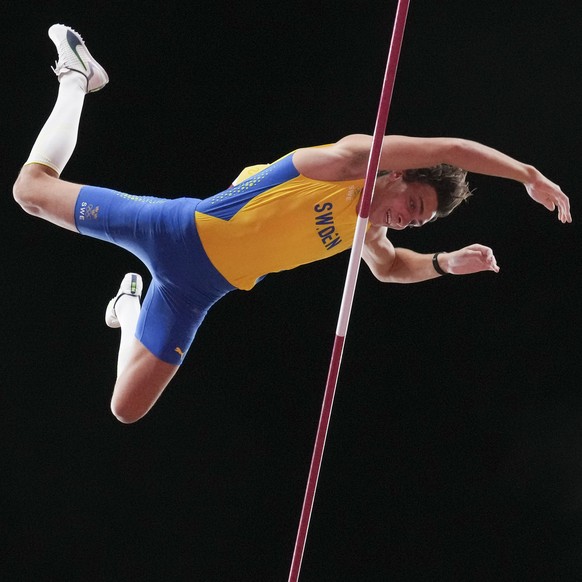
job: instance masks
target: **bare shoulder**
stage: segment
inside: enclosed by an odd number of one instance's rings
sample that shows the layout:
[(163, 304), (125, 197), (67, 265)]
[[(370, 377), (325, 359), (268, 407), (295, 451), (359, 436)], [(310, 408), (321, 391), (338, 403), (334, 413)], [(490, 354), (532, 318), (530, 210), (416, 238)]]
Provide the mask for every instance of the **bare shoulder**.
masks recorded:
[(345, 137), (331, 145), (304, 148), (298, 149), (294, 154), (293, 162), (298, 171), (307, 177), (318, 180), (340, 181), (364, 177), (371, 140), (370, 136), (355, 134)]
[[(365, 178), (373, 140), (372, 136), (363, 134), (351, 134), (330, 145), (299, 149), (294, 153), (294, 164), (300, 173), (312, 179), (337, 181)], [(399, 170), (431, 166), (455, 159), (459, 146), (465, 141), (454, 138), (426, 138), (397, 135), (389, 135), (383, 137), (379, 166), (379, 170)]]

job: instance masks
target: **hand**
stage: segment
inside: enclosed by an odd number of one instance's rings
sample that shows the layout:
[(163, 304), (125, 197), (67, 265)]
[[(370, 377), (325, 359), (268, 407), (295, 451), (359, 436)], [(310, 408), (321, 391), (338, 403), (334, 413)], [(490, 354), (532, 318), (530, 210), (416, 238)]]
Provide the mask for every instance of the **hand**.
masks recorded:
[(559, 186), (548, 179), (540, 173), (538, 171), (536, 177), (533, 181), (524, 184), (529, 196), (535, 201), (543, 205), (550, 211), (554, 211), (557, 206), (558, 212), (558, 219), (563, 223), (572, 222), (570, 211), (570, 205), (569, 198), (564, 194)]
[(474, 244), (455, 251), (439, 255), (439, 263), (444, 263), (440, 266), (448, 273), (456, 275), (463, 275), (475, 273), (488, 270), (496, 272), (500, 270), (491, 248), (478, 244)]

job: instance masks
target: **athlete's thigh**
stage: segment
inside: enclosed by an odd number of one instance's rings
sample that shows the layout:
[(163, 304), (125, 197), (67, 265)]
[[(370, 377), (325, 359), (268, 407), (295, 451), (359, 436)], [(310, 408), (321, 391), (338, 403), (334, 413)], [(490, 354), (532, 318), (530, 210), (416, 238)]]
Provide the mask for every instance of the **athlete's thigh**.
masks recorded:
[(209, 309), (216, 300), (207, 298), (200, 301), (188, 288), (182, 287), (179, 280), (172, 284), (162, 283), (155, 277), (151, 283), (144, 299), (140, 315), (135, 332), (135, 336), (154, 356), (167, 363), (175, 365), (180, 365), (189, 349)]
[(130, 423), (140, 419), (150, 410), (175, 374), (180, 366), (170, 364), (161, 360), (152, 353), (136, 339), (134, 339), (130, 360), (123, 372), (117, 379), (111, 402), (111, 409), (113, 413), (121, 422)]
[(165, 362), (177, 365), (181, 363), (208, 311), (220, 298), (234, 289), (215, 268), (207, 256), (197, 232), (194, 213), (198, 201), (194, 199), (176, 199), (160, 207), (155, 224), (156, 240), (147, 247), (153, 279), (144, 300), (135, 335), (151, 352)]
[(77, 229), (82, 234), (113, 243), (127, 250), (139, 258), (152, 273), (160, 233), (157, 226), (161, 218), (161, 209), (172, 200), (157, 197), (132, 195), (112, 189), (92, 186), (83, 186), (80, 190), (74, 209), (74, 218)]

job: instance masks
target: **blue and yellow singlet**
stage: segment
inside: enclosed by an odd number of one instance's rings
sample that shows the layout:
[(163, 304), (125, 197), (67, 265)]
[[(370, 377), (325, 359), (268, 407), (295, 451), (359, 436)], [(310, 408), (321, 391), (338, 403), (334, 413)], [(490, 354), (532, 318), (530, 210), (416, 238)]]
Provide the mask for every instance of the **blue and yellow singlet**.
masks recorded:
[(195, 213), (196, 226), (203, 246), (211, 262), (230, 284), (239, 289), (249, 290), (266, 274), (294, 268), (300, 265), (327, 258), (351, 247), (357, 218), (357, 206), (364, 183), (364, 179), (345, 181), (320, 181), (305, 177), (296, 170), (291, 153), (272, 164), (246, 168), (230, 188), (200, 202)]

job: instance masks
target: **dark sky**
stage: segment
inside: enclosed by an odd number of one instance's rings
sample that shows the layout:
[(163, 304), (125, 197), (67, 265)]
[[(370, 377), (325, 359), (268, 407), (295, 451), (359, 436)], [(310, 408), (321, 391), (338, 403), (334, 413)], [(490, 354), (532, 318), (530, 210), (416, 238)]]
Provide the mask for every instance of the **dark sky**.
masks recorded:
[[(373, 131), (396, 2), (239, 2), (216, 0), (179, 8), (177, 3), (123, 2), (107, 7), (60, 1), (3, 8), (2, 163), (4, 238), (2, 289), (3, 351), (0, 398), (0, 578), (8, 580), (81, 580), (278, 581), (287, 579), (322, 399), (349, 254), (267, 278), (251, 292), (231, 293), (210, 312), (179, 374), (149, 416), (133, 426), (120, 425), (108, 411), (119, 335), (103, 325), (104, 309), (126, 271), (146, 269), (125, 251), (69, 233), (24, 214), (10, 197), (11, 186), (55, 100), (58, 85), (50, 69), (56, 53), (46, 31), (56, 21), (78, 29), (112, 78), (105, 90), (86, 99), (78, 146), (62, 178), (144, 194), (205, 197), (225, 188), (245, 165), (268, 162), (297, 147), (331, 142), (349, 133)], [(570, 194), (575, 222), (566, 226), (528, 198), (520, 184), (472, 175), (473, 199), (449, 218), (393, 237), (393, 243), (423, 252), (454, 249), (478, 241), (494, 248), (502, 272), (442, 279), (411, 286), (382, 285), (361, 269), (302, 572), (302, 581), (529, 580), (577, 580), (582, 569), (582, 415), (580, 337), (581, 231), (577, 222), (580, 149), (580, 9), (576, 2), (415, 2), (411, 4), (387, 131), (422, 136), (452, 135), (482, 141), (540, 169)]]

